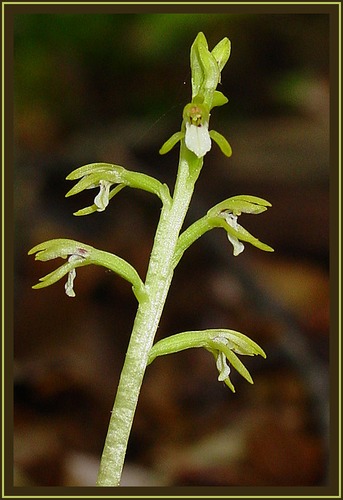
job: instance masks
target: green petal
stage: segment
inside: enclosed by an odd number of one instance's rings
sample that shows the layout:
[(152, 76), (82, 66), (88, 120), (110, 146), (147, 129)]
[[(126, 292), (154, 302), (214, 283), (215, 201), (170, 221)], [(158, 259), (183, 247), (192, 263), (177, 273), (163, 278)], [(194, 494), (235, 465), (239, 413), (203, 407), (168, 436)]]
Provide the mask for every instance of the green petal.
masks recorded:
[(210, 130), (210, 136), (217, 144), (220, 148), (223, 154), (229, 157), (232, 155), (232, 150), (230, 145), (226, 139), (221, 134), (214, 130)]
[(81, 216), (88, 215), (93, 213), (98, 212), (98, 208), (94, 203), (93, 205), (86, 207), (77, 211), (72, 214), (75, 216)]
[(212, 107), (216, 107), (220, 106), (225, 105), (228, 101), (227, 97), (221, 92), (216, 90), (214, 93), (212, 103)]
[(246, 348), (242, 354), (249, 355), (259, 354), (265, 356), (264, 352), (259, 345), (252, 340), (246, 335), (239, 332), (235, 330), (229, 329), (218, 328), (216, 329), (212, 329), (208, 330), (211, 334), (212, 340), (219, 338), (223, 338), (227, 340), (227, 346), (232, 342), (236, 343), (241, 342), (241, 345), (245, 344)]
[(274, 252), (274, 249), (268, 245), (255, 238), (253, 242), (252, 240), (250, 243), (257, 248), (258, 248), (261, 250), (268, 252)]
[(73, 269), (84, 266), (89, 264), (86, 260), (78, 262), (68, 262), (64, 264), (55, 270), (41, 278), (39, 278), (40, 283), (37, 284), (32, 287), (34, 289), (40, 289), (52, 285), (58, 281), (67, 274)]
[(36, 254), (35, 259), (41, 261), (46, 261), (54, 259), (59, 257), (62, 258), (67, 258), (67, 256), (73, 254), (77, 255), (84, 256), (88, 255), (93, 249), (93, 247), (80, 242), (74, 240), (58, 238), (59, 239), (54, 239), (43, 242), (35, 246), (30, 250), (29, 249), (28, 255)]
[(232, 367), (236, 369), (238, 373), (246, 379), (249, 383), (253, 384), (253, 380), (249, 372), (245, 366), (233, 351), (231, 351), (228, 347), (224, 347), (223, 351), (228, 359), (229, 363), (231, 363)]
[(230, 224), (226, 223), (225, 228), (228, 233), (229, 234), (242, 241), (243, 241), (247, 242), (260, 249), (264, 251), (273, 252), (274, 252), (274, 249), (268, 245), (262, 242), (255, 237), (251, 234), (244, 228), (238, 224), (238, 230), (235, 230)]
[(118, 165), (106, 163), (91, 163), (93, 164), (88, 164), (78, 168), (71, 172), (66, 178), (68, 180), (75, 180), (83, 177), (87, 175), (99, 172), (103, 172), (112, 171), (124, 168)]
[(251, 339), (245, 335), (239, 332), (232, 330), (228, 330), (226, 331), (220, 331), (222, 336), (227, 339), (227, 346), (231, 349), (238, 354), (251, 356), (256, 355), (260, 355), (266, 359), (266, 355), (262, 348), (255, 342)]
[(168, 153), (177, 143), (178, 142), (184, 138), (186, 132), (180, 131), (172, 135), (162, 146), (159, 151), (159, 154), (163, 155), (164, 154)]
[(234, 394), (235, 392), (235, 388), (230, 379), (230, 377), (227, 377), (224, 381), (224, 382), (230, 389)]
[(218, 226), (223, 227), (231, 237), (247, 242), (264, 251), (274, 252), (273, 248), (266, 244), (260, 241), (248, 232), (248, 231), (238, 224), (236, 229), (229, 224), (226, 219), (225, 213), (231, 213), (236, 216), (240, 215), (242, 213), (258, 214), (263, 212), (272, 205), (267, 201), (261, 198), (249, 195), (238, 195), (227, 199), (214, 206), (207, 212), (207, 216)]

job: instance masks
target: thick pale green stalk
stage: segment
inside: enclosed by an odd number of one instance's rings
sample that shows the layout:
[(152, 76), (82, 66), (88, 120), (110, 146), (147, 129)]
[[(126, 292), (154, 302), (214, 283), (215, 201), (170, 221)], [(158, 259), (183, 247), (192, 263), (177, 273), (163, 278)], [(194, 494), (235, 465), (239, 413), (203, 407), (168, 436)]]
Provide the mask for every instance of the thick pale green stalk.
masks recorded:
[(147, 298), (140, 301), (117, 391), (101, 461), (97, 482), (97, 486), (119, 486), (129, 437), (143, 379), (148, 362), (148, 356), (153, 343), (170, 286), (175, 265), (174, 256), (179, 234), (193, 193), (194, 187), (203, 163), (203, 158), (198, 158), (188, 150), (182, 139), (181, 143), (179, 167), (173, 198), (171, 204), (164, 204), (156, 233), (145, 283)]

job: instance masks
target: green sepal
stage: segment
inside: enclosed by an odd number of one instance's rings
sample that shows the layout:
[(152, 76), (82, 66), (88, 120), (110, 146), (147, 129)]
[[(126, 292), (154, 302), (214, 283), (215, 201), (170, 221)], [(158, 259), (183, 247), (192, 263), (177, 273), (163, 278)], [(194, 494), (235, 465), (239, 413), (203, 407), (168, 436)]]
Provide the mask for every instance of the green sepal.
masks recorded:
[(64, 259), (68, 257), (68, 255), (73, 255), (88, 256), (93, 249), (93, 247), (77, 241), (68, 239), (58, 238), (43, 242), (35, 246), (28, 251), (28, 255), (36, 254), (35, 256), (35, 260), (42, 261), (48, 261), (59, 257)]
[(118, 165), (100, 162), (94, 162), (96, 163), (87, 164), (83, 166), (79, 167), (71, 172), (71, 173), (67, 175), (66, 180), (73, 180), (80, 179), (91, 174), (95, 172), (113, 172), (115, 168), (118, 173), (125, 168)]
[(159, 151), (159, 154), (163, 155), (167, 153), (181, 140), (185, 137), (185, 133), (184, 131), (180, 131), (175, 133), (162, 145), (162, 146)]
[(222, 211), (230, 211), (236, 215), (241, 215), (241, 213), (258, 214), (263, 212), (267, 210), (267, 208), (272, 206), (270, 202), (258, 197), (250, 195), (237, 195), (224, 200), (213, 207), (206, 214), (211, 217), (219, 215)]
[(69, 181), (74, 181), (77, 179), (79, 179), (95, 172), (112, 172), (115, 167), (118, 172), (124, 168), (119, 165), (115, 165), (111, 163), (95, 162), (97, 163), (86, 163), (88, 164), (77, 168), (68, 174), (66, 178)]
[(216, 131), (212, 129), (209, 133), (209, 134), (213, 141), (218, 145), (221, 150), (223, 154), (229, 157), (232, 155), (232, 149), (229, 143), (225, 138), (225, 137)]
[[(115, 169), (103, 171), (95, 171), (84, 176), (66, 193), (65, 197), (69, 197), (78, 194), (86, 189), (90, 189), (98, 187), (100, 181), (106, 181), (112, 184), (122, 184), (123, 177), (117, 165)], [(122, 166), (120, 169), (124, 170)]]
[(56, 283), (58, 281), (63, 277), (68, 274), (71, 270), (80, 267), (85, 266), (90, 263), (86, 261), (81, 262), (67, 262), (55, 270), (41, 278), (39, 278), (39, 283), (32, 286), (32, 289), (39, 289), (44, 288)]

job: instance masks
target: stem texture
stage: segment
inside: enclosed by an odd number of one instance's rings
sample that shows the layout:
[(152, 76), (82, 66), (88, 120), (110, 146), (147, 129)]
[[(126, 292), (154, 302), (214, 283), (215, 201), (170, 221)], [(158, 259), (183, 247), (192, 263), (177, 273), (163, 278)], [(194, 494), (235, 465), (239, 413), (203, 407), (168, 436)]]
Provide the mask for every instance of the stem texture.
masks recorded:
[(139, 303), (137, 312), (118, 387), (103, 451), (97, 482), (97, 486), (119, 486), (128, 442), (140, 391), (148, 361), (149, 352), (152, 346), (172, 280), (175, 263), (175, 251), (179, 236), (191, 199), (194, 190), (194, 186), (200, 172), (203, 162), (202, 158), (198, 158), (188, 150), (181, 140), (179, 167), (172, 203), (164, 203), (156, 232), (145, 283), (146, 296)]

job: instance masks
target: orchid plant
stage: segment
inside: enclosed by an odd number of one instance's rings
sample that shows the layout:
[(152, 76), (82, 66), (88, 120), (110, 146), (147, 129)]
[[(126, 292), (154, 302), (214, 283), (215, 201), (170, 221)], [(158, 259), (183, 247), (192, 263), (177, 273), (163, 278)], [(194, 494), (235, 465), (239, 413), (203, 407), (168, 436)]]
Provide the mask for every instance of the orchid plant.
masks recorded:
[(264, 350), (248, 337), (237, 331), (221, 328), (178, 333), (153, 343), (176, 266), (187, 248), (203, 234), (213, 228), (220, 227), (224, 229), (233, 248), (233, 255), (237, 257), (244, 249), (244, 243), (249, 243), (264, 251), (274, 251), (271, 247), (261, 242), (237, 223), (241, 213), (260, 214), (272, 205), (265, 200), (251, 195), (241, 195), (228, 198), (212, 208), (201, 218), (186, 229), (182, 229), (196, 183), (202, 168), (205, 155), (209, 152), (214, 141), (226, 156), (230, 157), (232, 153), (229, 143), (220, 133), (209, 129), (210, 113), (214, 107), (224, 105), (228, 99), (216, 88), (221, 80), (221, 73), (230, 56), (230, 41), (225, 37), (210, 51), (204, 34), (200, 32), (192, 45), (190, 53), (192, 100), (184, 108), (181, 129), (165, 142), (159, 153), (165, 154), (180, 141), (180, 149), (178, 171), (174, 190), (171, 196), (168, 186), (145, 174), (128, 170), (119, 165), (107, 163), (92, 163), (75, 170), (66, 178), (77, 182), (65, 196), (71, 196), (92, 188), (98, 189), (93, 204), (76, 212), (76, 217), (104, 211), (113, 197), (124, 187), (139, 188), (158, 196), (162, 207), (146, 276), (144, 281), (133, 266), (119, 256), (70, 239), (53, 239), (37, 245), (29, 251), (37, 260), (46, 261), (57, 258), (68, 259), (65, 263), (41, 279), (33, 288), (38, 289), (49, 286), (66, 276), (65, 291), (69, 297), (75, 297), (74, 284), (77, 268), (93, 264), (109, 269), (131, 283), (133, 292), (138, 302), (138, 307), (110, 419), (99, 470), (97, 486), (119, 486), (129, 437), (143, 378), (148, 365), (157, 357), (186, 349), (203, 347), (214, 356), (219, 375), (218, 380), (223, 382), (235, 393), (235, 389), (230, 378), (231, 367), (235, 368), (248, 382), (253, 383), (249, 372), (237, 355), (259, 356), (266, 357)]

